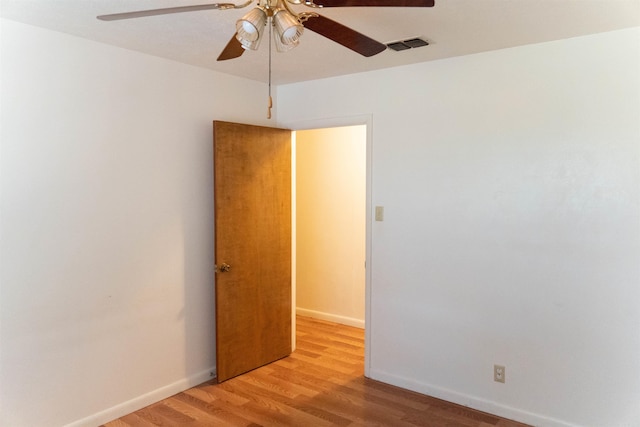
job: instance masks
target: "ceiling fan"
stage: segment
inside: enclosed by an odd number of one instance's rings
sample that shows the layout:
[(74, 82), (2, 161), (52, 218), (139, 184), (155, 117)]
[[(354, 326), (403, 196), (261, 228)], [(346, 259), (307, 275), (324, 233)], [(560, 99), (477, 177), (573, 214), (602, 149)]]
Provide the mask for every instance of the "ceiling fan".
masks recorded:
[(283, 52), (298, 46), (304, 27), (366, 57), (375, 55), (385, 50), (387, 46), (344, 25), (320, 15), (316, 11), (296, 13), (290, 5), (303, 5), (317, 10), (326, 7), (434, 7), (434, 0), (248, 0), (242, 4), (226, 3), (218, 3), (147, 10), (97, 16), (101, 20), (108, 21), (204, 10), (224, 10), (245, 8), (256, 1), (257, 5), (236, 22), (236, 32), (216, 60), (221, 61), (240, 57), (246, 49), (256, 50), (260, 43), (264, 30), (268, 23), (272, 25), (276, 50)]

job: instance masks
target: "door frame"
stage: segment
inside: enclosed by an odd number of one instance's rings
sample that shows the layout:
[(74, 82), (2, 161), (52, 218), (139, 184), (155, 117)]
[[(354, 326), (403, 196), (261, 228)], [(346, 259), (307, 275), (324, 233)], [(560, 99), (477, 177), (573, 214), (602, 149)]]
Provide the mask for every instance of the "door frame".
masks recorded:
[[(366, 215), (365, 260), (366, 264), (365, 277), (365, 342), (364, 375), (369, 378), (370, 367), (371, 331), (372, 324), (371, 319), (371, 289), (372, 269), (373, 265), (371, 260), (372, 254), (372, 220), (373, 216), (372, 195), (373, 127), (373, 118), (371, 114), (355, 116), (297, 121), (285, 124), (279, 123), (293, 132), (300, 130), (308, 130), (362, 125), (366, 125)], [(295, 214), (296, 208), (295, 187), (292, 187), (292, 193), (292, 327), (292, 348), (295, 349), (296, 278), (296, 218)], [(295, 163), (296, 150), (295, 137), (292, 137), (292, 185), (295, 186), (296, 162)]]

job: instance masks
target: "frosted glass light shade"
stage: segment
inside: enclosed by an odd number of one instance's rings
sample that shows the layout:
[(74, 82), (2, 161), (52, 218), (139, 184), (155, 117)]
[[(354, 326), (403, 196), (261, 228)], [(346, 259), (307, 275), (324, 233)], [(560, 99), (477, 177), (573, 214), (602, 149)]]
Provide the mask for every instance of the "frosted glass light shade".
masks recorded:
[(296, 18), (284, 9), (279, 9), (274, 13), (273, 20), (277, 36), (284, 45), (294, 47), (299, 43), (299, 39), (303, 32), (303, 27)]
[(260, 7), (256, 7), (250, 11), (244, 16), (236, 22), (236, 38), (245, 49), (249, 49), (256, 50), (260, 43), (265, 26), (267, 18), (266, 12)]

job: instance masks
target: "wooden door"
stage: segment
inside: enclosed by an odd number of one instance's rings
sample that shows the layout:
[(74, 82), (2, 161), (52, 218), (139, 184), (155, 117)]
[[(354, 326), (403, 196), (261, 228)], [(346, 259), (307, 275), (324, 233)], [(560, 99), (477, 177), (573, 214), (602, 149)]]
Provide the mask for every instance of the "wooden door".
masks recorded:
[(214, 121), (214, 179), (216, 279), (216, 318), (217, 378), (220, 382), (289, 355), (291, 351), (291, 152), (291, 132), (287, 130)]

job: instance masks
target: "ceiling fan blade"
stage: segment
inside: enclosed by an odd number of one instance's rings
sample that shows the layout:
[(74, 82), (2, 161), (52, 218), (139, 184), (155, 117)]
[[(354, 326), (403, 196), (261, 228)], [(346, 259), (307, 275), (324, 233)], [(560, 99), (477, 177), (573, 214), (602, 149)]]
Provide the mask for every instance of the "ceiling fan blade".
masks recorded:
[(317, 6), (324, 7), (433, 7), (435, 3), (435, 0), (313, 0), (312, 3)]
[(303, 24), (305, 28), (315, 32), (364, 56), (369, 57), (386, 50), (387, 46), (337, 22), (323, 16), (315, 15), (310, 17)]
[(97, 19), (105, 21), (109, 21), (144, 17), (168, 14), (196, 11), (218, 9), (222, 10), (227, 9), (232, 9), (238, 7), (234, 4), (230, 3), (213, 3), (215, 4), (210, 4), (186, 6), (138, 11), (103, 15), (97, 16)]
[(222, 61), (232, 59), (239, 57), (243, 54), (245, 50), (240, 43), (236, 38), (235, 33), (234, 35), (220, 54), (216, 61)]

